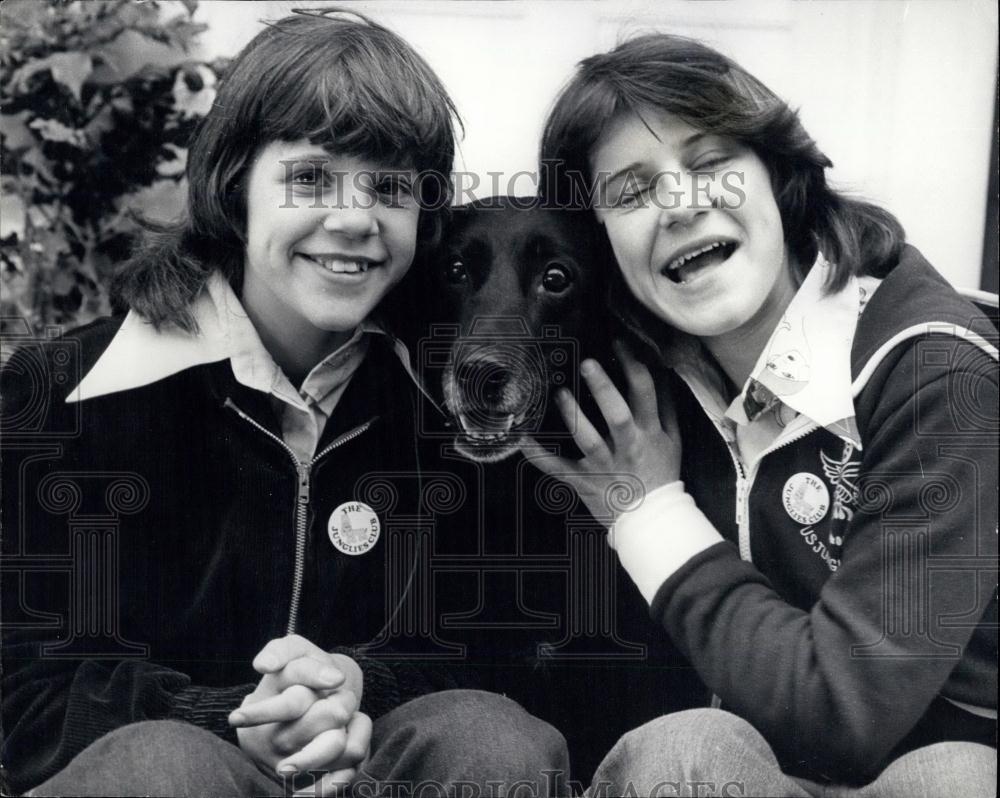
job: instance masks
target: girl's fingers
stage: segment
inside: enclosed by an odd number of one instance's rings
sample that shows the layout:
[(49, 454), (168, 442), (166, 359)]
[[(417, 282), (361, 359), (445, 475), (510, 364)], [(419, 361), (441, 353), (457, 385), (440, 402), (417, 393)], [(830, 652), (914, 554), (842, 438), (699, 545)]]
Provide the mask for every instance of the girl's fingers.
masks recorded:
[(604, 370), (595, 360), (587, 359), (581, 365), (581, 372), (608, 426), (616, 451), (630, 444), (638, 431), (636, 427), (630, 407)]
[(576, 400), (568, 390), (561, 389), (556, 392), (556, 401), (562, 415), (572, 433), (573, 439), (585, 457), (603, 458), (610, 454), (607, 445), (602, 437), (582, 411)]
[(341, 756), (346, 745), (347, 733), (343, 727), (324, 731), (317, 735), (299, 751), (277, 763), (276, 770), (281, 775), (294, 772), (301, 773), (314, 770), (325, 770), (334, 765)]
[(642, 429), (650, 429), (659, 422), (658, 413), (656, 387), (648, 368), (634, 357), (628, 347), (622, 341), (614, 341), (613, 348), (615, 353), (622, 365), (629, 387), (629, 404), (636, 423)]
[(568, 473), (574, 473), (579, 470), (575, 462), (551, 453), (543, 447), (530, 435), (523, 435), (520, 441), (519, 447), (523, 455), (534, 465), (546, 474), (558, 476), (562, 476)]

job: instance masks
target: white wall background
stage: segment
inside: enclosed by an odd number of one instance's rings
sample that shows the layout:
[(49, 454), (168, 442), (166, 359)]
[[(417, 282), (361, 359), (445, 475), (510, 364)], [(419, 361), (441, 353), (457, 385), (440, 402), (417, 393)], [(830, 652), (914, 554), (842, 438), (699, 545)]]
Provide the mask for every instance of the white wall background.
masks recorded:
[[(343, 2), (338, 5), (363, 11), (401, 34), (424, 55), (452, 93), (466, 126), (456, 169), (476, 173), (483, 182), (476, 195), (489, 195), (489, 172), (503, 172), (502, 191), (515, 173), (535, 170), (536, 148), (546, 110), (579, 59), (608, 48), (631, 33), (656, 29), (694, 36), (733, 56), (801, 111), (805, 126), (835, 163), (834, 183), (885, 205), (900, 217), (911, 239), (953, 284), (976, 288), (980, 278), (997, 63), (998, 15), (996, 0), (845, 0), (645, 1), (555, 0), (527, 2), (445, 2), (441, 0), (388, 0), (384, 2)], [(247, 2), (202, 0), (195, 17), (211, 26), (202, 37), (202, 56), (233, 55), (260, 29), (260, 20), (281, 17), (296, 6), (317, 7), (323, 2)], [(532, 192), (533, 181), (525, 175), (514, 182), (514, 191)]]

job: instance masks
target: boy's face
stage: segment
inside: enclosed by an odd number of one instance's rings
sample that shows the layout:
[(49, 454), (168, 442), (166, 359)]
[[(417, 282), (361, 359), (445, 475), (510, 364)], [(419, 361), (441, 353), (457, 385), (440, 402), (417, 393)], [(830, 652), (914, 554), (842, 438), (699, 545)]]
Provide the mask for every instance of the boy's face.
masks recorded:
[(272, 143), (260, 151), (250, 169), (247, 181), (247, 240), (242, 300), (264, 341), (275, 340), (283, 345), (332, 350), (349, 336), (407, 271), (414, 257), (419, 209), (414, 193), (415, 171), (370, 162), (360, 157), (332, 154), (306, 140)]
[(606, 230), (626, 282), (638, 300), (667, 324), (703, 339), (724, 335), (739, 335), (759, 325), (773, 328), (794, 292), (782, 223), (766, 166), (750, 148), (731, 138), (703, 133), (672, 114), (650, 111), (641, 118), (632, 112), (614, 120), (591, 154), (591, 167), (598, 180), (606, 180), (608, 205), (596, 213)]

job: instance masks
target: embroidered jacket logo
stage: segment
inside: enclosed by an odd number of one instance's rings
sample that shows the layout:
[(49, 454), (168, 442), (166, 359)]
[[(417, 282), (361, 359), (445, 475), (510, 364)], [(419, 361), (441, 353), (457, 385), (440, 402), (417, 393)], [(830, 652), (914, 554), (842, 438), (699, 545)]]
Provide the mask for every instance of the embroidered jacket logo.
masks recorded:
[[(833, 518), (838, 521), (851, 522), (854, 512), (852, 505), (856, 505), (858, 496), (857, 482), (860, 470), (860, 460), (850, 461), (854, 451), (854, 445), (846, 441), (840, 460), (835, 460), (820, 450), (820, 457), (824, 474), (834, 489)], [(831, 530), (830, 543), (837, 545), (842, 545), (842, 536), (837, 535)]]

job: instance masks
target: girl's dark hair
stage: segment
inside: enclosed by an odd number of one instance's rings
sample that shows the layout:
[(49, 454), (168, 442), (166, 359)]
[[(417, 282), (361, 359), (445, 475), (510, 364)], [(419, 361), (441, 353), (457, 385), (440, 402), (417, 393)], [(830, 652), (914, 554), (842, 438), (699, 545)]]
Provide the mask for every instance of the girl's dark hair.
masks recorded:
[(545, 126), (541, 148), (541, 185), (552, 203), (581, 196), (581, 182), (590, 190), (593, 179), (589, 158), (610, 122), (623, 113), (670, 112), (697, 129), (735, 138), (748, 146), (761, 158), (769, 172), (789, 251), (803, 272), (794, 276), (801, 282), (820, 249), (833, 266), (825, 290), (833, 292), (843, 287), (852, 274), (884, 274), (896, 263), (904, 242), (904, 230), (892, 214), (874, 205), (844, 196), (828, 186), (824, 170), (832, 165), (803, 127), (796, 113), (760, 81), (730, 59), (697, 41), (668, 34), (649, 34), (626, 41), (609, 52), (585, 59), (556, 101)]
[(452, 118), (460, 123), (455, 106), (428, 64), (396, 34), (357, 12), (334, 8), (299, 12), (269, 24), (236, 57), (222, 78), (215, 102), (194, 136), (187, 161), (188, 199), (185, 218), (174, 225), (151, 227), (141, 249), (117, 272), (112, 292), (156, 327), (170, 323), (188, 331), (196, 328), (189, 306), (215, 268), (220, 270), (238, 291), (241, 287), (246, 237), (246, 180), (257, 153), (272, 142), (304, 139), (340, 154), (365, 157), (379, 162), (414, 169), (431, 179), (419, 179), (421, 214), (418, 238), (433, 241), (450, 204), (452, 188), (450, 177), (455, 147)]

